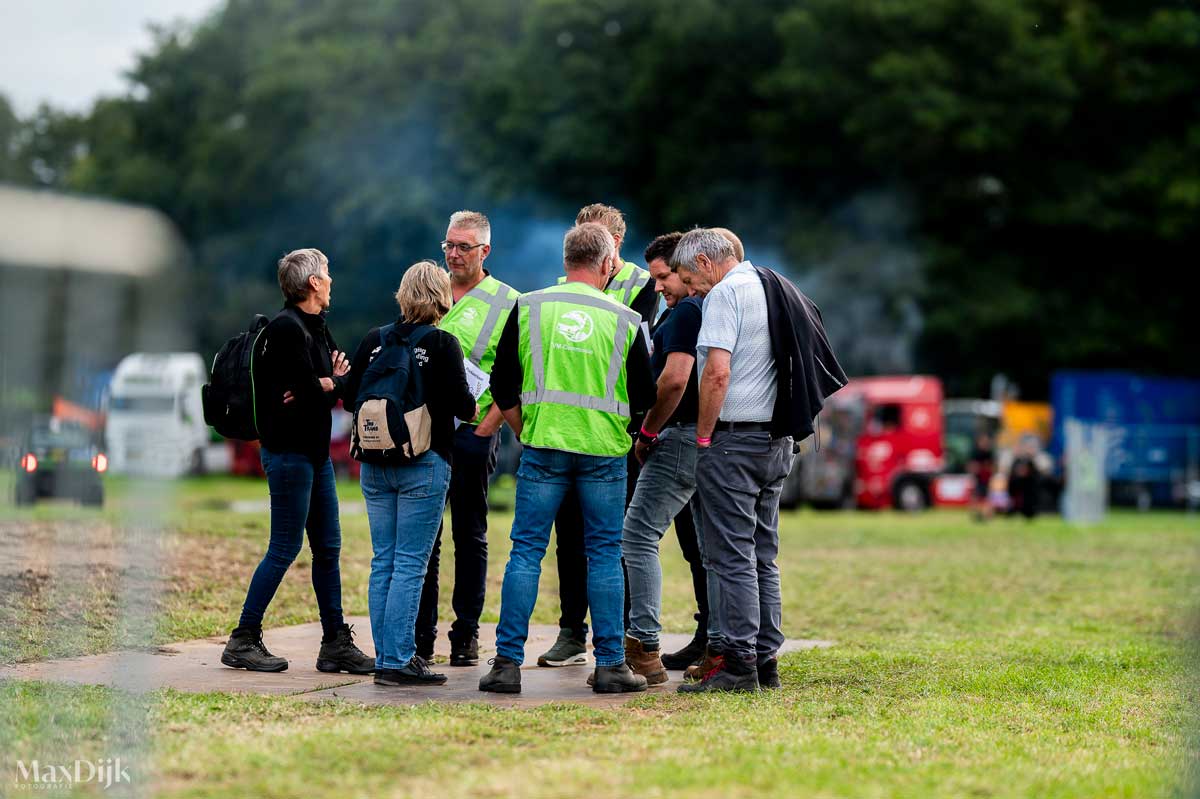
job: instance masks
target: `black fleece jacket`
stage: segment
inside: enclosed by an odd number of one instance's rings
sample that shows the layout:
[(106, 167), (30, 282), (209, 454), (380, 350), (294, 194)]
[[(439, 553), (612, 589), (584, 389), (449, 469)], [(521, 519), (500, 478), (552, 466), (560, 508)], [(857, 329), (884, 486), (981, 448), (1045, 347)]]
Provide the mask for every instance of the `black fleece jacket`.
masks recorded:
[(815, 419), (827, 398), (845, 385), (848, 379), (834, 355), (825, 332), (819, 308), (788, 279), (768, 268), (755, 267), (763, 284), (768, 312), (768, 324), (777, 373), (778, 392), (771, 423), (773, 437), (792, 436), (797, 442), (813, 434)]
[[(270, 322), (260, 338), (255, 352), (254, 375), (257, 424), (262, 445), (272, 452), (289, 452), (303, 454), (318, 463), (329, 457), (331, 426), (331, 410), (342, 395), (344, 380), (332, 376), (332, 352), (338, 348), (326, 326), (324, 314), (308, 314), (289, 303)], [(332, 378), (335, 390), (328, 392), (322, 390), (320, 377)], [(286, 405), (282, 399), (286, 391), (291, 391), (295, 399)]]

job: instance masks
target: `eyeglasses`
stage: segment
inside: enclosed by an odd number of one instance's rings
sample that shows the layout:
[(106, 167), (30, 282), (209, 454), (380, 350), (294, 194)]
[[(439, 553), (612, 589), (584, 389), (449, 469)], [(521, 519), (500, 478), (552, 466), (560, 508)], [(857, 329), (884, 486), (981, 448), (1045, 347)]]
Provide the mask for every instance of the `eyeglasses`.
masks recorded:
[(472, 250), (486, 245), (483, 243), (472, 245), (464, 243), (459, 243), (444, 241), (440, 245), (443, 253), (448, 254), (453, 250), (457, 250), (458, 253), (464, 255), (468, 253)]

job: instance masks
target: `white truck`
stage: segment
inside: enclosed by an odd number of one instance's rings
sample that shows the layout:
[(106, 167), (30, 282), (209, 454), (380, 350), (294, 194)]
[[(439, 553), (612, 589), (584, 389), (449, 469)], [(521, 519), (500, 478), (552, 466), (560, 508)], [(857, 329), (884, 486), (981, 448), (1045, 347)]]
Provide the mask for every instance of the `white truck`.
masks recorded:
[(204, 420), (201, 402), (201, 387), (207, 379), (207, 368), (201, 356), (195, 353), (170, 353), (160, 354), (134, 353), (120, 360), (110, 384), (107, 400), (106, 444), (112, 472), (168, 478), (206, 471), (206, 454), (209, 450), (209, 429)]

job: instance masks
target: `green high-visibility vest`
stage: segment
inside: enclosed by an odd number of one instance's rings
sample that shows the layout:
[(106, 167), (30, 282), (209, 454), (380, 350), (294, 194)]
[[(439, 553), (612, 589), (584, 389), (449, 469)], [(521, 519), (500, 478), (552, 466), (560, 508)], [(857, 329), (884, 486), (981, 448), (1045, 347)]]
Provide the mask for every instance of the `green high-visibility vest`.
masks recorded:
[[(623, 266), (613, 278), (603, 292), (627, 307), (630, 307), (635, 299), (652, 278), (649, 272), (630, 262), (622, 262)], [(566, 283), (566, 276), (558, 278), (558, 286)]]
[[(495, 357), (495, 352), (505, 323), (520, 294), (516, 290), (487, 274), (482, 281), (463, 296), (442, 319), (438, 326), (454, 335), (459, 341), (465, 357), (490, 376)], [(480, 423), (493, 404), (490, 388), (478, 398), (480, 412), (474, 421), (475, 425)]]
[(639, 326), (640, 316), (589, 285), (571, 282), (522, 295), (517, 301), (519, 336), (519, 355), (523, 372), (521, 403), (523, 444), (590, 455), (625, 456), (632, 442), (626, 428), (631, 420), (625, 366)]

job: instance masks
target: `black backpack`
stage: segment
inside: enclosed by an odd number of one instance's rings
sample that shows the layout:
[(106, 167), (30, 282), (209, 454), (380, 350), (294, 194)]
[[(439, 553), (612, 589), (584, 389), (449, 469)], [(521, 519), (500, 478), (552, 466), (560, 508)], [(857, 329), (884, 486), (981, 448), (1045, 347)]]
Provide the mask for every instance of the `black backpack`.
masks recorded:
[[(248, 330), (229, 339), (214, 358), (211, 373), (211, 382), (202, 387), (202, 403), (205, 422), (226, 438), (248, 441), (258, 440), (259, 434), (257, 424), (253, 372), (254, 358), (261, 353), (262, 334), (271, 320), (261, 314), (256, 314)], [(287, 308), (280, 314), (286, 314), (300, 325), (306, 341), (311, 341), (311, 335), (302, 321)]]
[(431, 418), (425, 402), (422, 378), (412, 349), (435, 327), (423, 325), (406, 336), (396, 331), (394, 323), (380, 328), (381, 349), (362, 375), (354, 405), (354, 422), (351, 435), (350, 455), (363, 463), (382, 464), (401, 464), (411, 462), (430, 448)]

